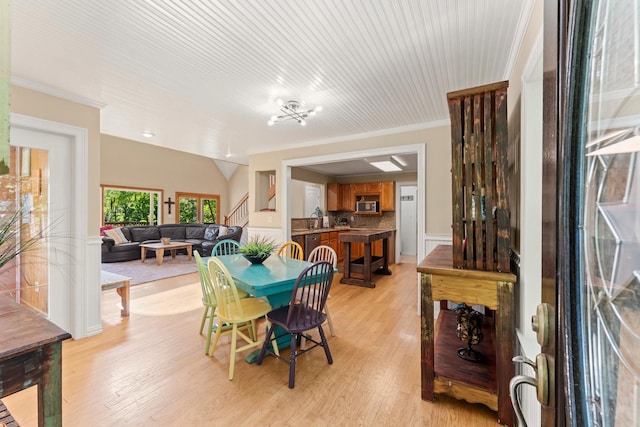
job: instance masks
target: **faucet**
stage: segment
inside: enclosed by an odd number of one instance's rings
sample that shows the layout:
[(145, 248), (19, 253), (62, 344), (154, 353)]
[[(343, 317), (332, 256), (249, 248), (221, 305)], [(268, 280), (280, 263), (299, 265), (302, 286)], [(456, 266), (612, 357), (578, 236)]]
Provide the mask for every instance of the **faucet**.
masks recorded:
[[(309, 221), (309, 228), (311, 229), (315, 229), (319, 228), (319, 220), (322, 215), (322, 212), (319, 207), (316, 207), (314, 212), (310, 214)], [(315, 215), (315, 219), (314, 221), (314, 217)]]

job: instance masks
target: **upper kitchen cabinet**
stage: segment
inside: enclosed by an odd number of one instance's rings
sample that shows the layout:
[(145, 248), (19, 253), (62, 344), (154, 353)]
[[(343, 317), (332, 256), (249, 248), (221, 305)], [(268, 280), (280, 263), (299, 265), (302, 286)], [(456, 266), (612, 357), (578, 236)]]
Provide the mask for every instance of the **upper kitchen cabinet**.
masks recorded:
[(386, 182), (381, 182), (380, 201), (380, 207), (381, 211), (395, 211), (395, 186), (393, 181), (388, 181)]
[(354, 211), (354, 200), (351, 195), (351, 184), (329, 183), (327, 185), (327, 211)]
[(395, 211), (395, 185), (393, 181), (388, 181), (384, 182), (374, 182), (347, 184), (333, 183), (327, 184), (327, 211), (356, 211), (356, 200), (374, 201), (379, 203), (380, 211)]

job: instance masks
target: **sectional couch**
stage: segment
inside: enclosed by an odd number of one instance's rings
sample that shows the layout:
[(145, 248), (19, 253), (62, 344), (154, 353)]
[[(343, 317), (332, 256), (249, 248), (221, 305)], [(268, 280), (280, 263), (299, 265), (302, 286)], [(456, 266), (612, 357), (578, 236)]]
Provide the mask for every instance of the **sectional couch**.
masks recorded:
[[(202, 256), (209, 256), (213, 247), (221, 240), (232, 239), (239, 242), (242, 234), (242, 226), (227, 226), (225, 235), (219, 235), (222, 225), (218, 224), (165, 224), (156, 226), (129, 226), (121, 227), (122, 234), (128, 242), (117, 243), (112, 237), (102, 236), (102, 262), (105, 263), (126, 261), (140, 259), (142, 254), (139, 245), (143, 243), (159, 242), (162, 237), (169, 237), (173, 241), (181, 241), (192, 243), (193, 250), (198, 250)], [(147, 256), (155, 257), (155, 251), (147, 251)]]

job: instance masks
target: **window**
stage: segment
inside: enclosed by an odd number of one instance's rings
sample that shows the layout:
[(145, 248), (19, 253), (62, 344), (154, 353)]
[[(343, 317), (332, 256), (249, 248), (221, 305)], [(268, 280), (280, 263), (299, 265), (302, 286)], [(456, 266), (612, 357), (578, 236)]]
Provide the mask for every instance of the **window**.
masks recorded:
[(102, 192), (103, 214), (102, 221), (103, 225), (156, 225), (161, 223), (161, 210), (162, 190), (126, 187), (111, 186), (101, 185)]
[(176, 219), (176, 223), (218, 223), (220, 199), (219, 195), (213, 195), (189, 193), (176, 193), (177, 202)]

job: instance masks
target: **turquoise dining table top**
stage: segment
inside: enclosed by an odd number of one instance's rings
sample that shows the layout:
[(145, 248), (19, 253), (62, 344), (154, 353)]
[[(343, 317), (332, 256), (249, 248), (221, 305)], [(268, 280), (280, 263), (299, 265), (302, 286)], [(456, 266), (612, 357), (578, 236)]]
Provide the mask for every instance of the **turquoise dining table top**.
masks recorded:
[(225, 266), (234, 280), (237, 287), (256, 297), (267, 297), (273, 306), (275, 301), (280, 305), (288, 304), (292, 290), (299, 275), (310, 263), (306, 261), (272, 255), (261, 264), (253, 265), (240, 254), (216, 256)]

